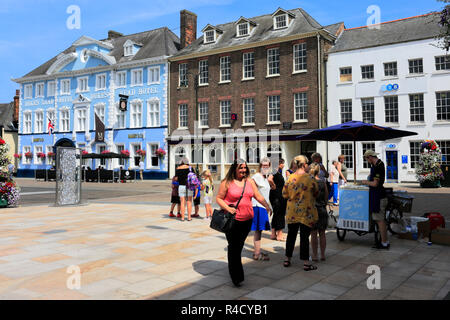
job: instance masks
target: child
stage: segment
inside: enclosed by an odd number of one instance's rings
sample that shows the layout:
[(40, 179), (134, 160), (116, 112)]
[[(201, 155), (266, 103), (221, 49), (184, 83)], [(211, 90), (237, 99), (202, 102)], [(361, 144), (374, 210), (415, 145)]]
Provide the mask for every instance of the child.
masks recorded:
[(195, 212), (193, 216), (192, 214), (192, 217), (199, 217), (199, 207), (200, 203), (201, 189), (201, 184), (199, 184), (196, 189), (194, 193), (194, 208)]
[(213, 192), (214, 188), (212, 176), (210, 170), (205, 170), (202, 174), (202, 187), (206, 212), (206, 219), (211, 218), (212, 216), (213, 211), (211, 206), (213, 197)]
[(179, 184), (177, 175), (172, 178), (172, 188), (171, 203), (172, 203), (170, 212), (169, 217), (175, 217), (175, 214), (174, 216), (173, 211), (175, 207), (176, 204), (177, 206), (177, 217), (180, 218), (181, 218), (180, 209), (180, 198), (178, 192), (178, 188)]

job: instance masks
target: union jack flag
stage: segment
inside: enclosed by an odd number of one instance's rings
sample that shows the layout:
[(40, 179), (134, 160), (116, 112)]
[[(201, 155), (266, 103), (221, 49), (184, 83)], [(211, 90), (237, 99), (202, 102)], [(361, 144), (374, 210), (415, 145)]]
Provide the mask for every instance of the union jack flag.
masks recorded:
[(48, 128), (48, 131), (49, 135), (53, 134), (54, 129), (54, 125), (51, 119), (47, 119), (49, 120), (48, 126), (47, 130)]

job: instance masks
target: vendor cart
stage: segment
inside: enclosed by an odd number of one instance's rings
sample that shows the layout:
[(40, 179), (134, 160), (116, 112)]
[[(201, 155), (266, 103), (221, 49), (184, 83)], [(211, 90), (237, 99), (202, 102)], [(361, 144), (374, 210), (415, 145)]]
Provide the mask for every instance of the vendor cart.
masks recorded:
[(376, 244), (381, 243), (381, 237), (377, 223), (374, 223), (369, 211), (369, 187), (360, 185), (349, 185), (339, 188), (339, 215), (336, 227), (337, 236), (340, 241), (344, 241), (347, 231), (352, 231), (361, 236), (370, 233), (374, 233), (375, 240)]
[[(339, 215), (336, 227), (337, 236), (340, 241), (344, 241), (347, 231), (352, 231), (361, 236), (370, 233), (374, 233), (375, 243), (380, 245), (381, 239), (381, 235), (378, 228), (378, 224), (373, 221), (369, 208), (369, 187), (361, 185), (349, 185), (340, 188), (339, 192), (340, 196), (339, 205)], [(393, 192), (392, 188), (386, 188), (388, 202), (385, 213), (384, 211), (387, 228), (392, 234), (396, 234), (395, 230), (399, 229), (394, 227), (398, 225), (403, 217), (403, 212), (411, 212), (412, 203), (413, 197), (409, 195), (404, 191), (399, 191)]]

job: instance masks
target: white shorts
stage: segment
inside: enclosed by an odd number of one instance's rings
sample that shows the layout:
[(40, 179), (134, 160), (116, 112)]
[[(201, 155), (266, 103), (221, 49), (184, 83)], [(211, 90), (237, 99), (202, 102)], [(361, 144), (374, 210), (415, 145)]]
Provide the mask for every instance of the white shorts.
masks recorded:
[(194, 193), (194, 192), (188, 189), (186, 185), (179, 185), (178, 192), (180, 197), (193, 197)]
[(209, 196), (205, 195), (204, 198), (204, 204), (212, 204), (212, 198)]

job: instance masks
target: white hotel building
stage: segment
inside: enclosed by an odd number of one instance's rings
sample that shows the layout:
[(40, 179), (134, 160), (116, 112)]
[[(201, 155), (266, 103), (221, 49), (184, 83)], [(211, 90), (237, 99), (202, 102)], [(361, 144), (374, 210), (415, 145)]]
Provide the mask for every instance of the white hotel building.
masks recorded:
[[(327, 66), (327, 112), (328, 126), (334, 125), (352, 120), (358, 120), (403, 130), (417, 132), (418, 135), (386, 141), (356, 142), (357, 180), (365, 179), (369, 173), (368, 164), (363, 161), (363, 153), (368, 149), (374, 149), (386, 165), (386, 182), (416, 182), (415, 169), (420, 151), (421, 140), (430, 139), (437, 140), (443, 153), (442, 164), (450, 164), (450, 55), (446, 57), (446, 52), (436, 46), (437, 42), (435, 38), (439, 33), (439, 13), (430, 14), (383, 23), (376, 28), (364, 27), (344, 30), (334, 47), (329, 51)], [(353, 180), (353, 142), (329, 142), (328, 161), (336, 160), (340, 153), (347, 155), (348, 179)]]

